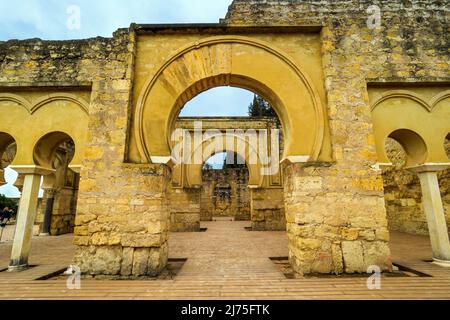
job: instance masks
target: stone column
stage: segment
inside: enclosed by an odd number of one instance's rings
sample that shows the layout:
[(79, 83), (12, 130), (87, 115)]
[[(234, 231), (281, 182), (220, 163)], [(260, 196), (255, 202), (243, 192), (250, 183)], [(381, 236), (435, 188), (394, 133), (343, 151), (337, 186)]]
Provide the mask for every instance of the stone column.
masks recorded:
[(34, 165), (32, 166), (16, 166), (11, 168), (23, 175), (23, 187), (17, 217), (16, 227), (11, 257), (10, 265), (7, 271), (20, 271), (27, 268), (28, 264), (28, 259), (37, 207), (39, 190), (41, 180), (41, 176), (53, 172), (51, 171)]
[(44, 190), (48, 195), (45, 207), (43, 224), (42, 231), (40, 235), (41, 236), (49, 236), (50, 234), (50, 229), (53, 210), (53, 207), (56, 191), (57, 190), (51, 189)]
[(50, 235), (50, 229), (51, 221), (53, 210), (54, 200), (56, 193), (55, 184), (56, 182), (55, 175), (49, 175), (44, 178), (42, 189), (44, 189), (46, 201), (45, 205), (44, 214), (42, 225), (42, 231), (40, 236), (46, 236)]
[(422, 201), (427, 221), (430, 237), (433, 253), (433, 258), (435, 263), (442, 266), (450, 267), (450, 244), (447, 226), (439, 186), (437, 174), (440, 171), (447, 169), (450, 165), (442, 164), (427, 164), (407, 169), (417, 173), (420, 180), (422, 191)]

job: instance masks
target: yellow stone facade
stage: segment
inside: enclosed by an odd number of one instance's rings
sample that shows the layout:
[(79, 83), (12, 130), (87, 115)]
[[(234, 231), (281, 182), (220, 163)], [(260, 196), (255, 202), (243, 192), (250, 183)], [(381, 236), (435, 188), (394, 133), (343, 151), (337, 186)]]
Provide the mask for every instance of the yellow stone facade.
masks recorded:
[[(112, 38), (56, 42), (29, 40), (0, 42), (0, 156), (11, 143), (17, 143), (17, 153), (11, 166), (25, 177), (24, 189), (35, 195), (36, 177), (56, 173), (51, 161), (56, 147), (63, 141), (74, 140), (76, 151), (69, 167), (81, 173), (75, 226), (76, 262), (85, 274), (123, 276), (157, 275), (166, 266), (169, 249), (167, 242), (171, 219), (171, 187), (177, 172), (171, 154), (174, 147), (170, 138), (180, 111), (185, 103), (205, 90), (224, 85), (241, 87), (258, 93), (272, 104), (280, 119), (284, 138), (281, 187), (272, 209), (283, 211), (289, 241), (290, 261), (295, 271), (301, 274), (366, 272), (369, 266), (376, 265), (383, 270), (391, 270), (388, 223), (384, 195), (382, 167), (391, 164), (384, 149), (386, 137), (400, 141), (408, 156), (408, 168), (418, 171), (432, 206), (425, 206), (428, 217), (438, 205), (432, 172), (450, 164), (443, 145), (450, 132), (449, 95), (450, 71), (446, 11), (437, 5), (426, 6), (419, 1), (412, 7), (380, 1), (383, 16), (381, 28), (368, 28), (366, 8), (373, 3), (367, 0), (342, 4), (323, 0), (319, 9), (314, 0), (294, 1), (288, 5), (279, 1), (234, 0), (226, 17), (220, 24), (167, 26), (161, 25), (136, 25), (117, 31)], [(29, 221), (33, 221), (33, 197), (26, 197), (20, 213), (26, 223), (24, 234), (14, 245), (26, 242)], [(13, 250), (12, 264), (26, 265), (27, 250)], [(440, 220), (437, 236), (432, 234), (432, 243), (446, 243)], [(268, 225), (273, 220), (261, 210), (256, 215)], [(433, 26), (423, 21), (423, 12), (432, 13)], [(256, 200), (267, 197), (257, 189), (252, 191)], [(443, 255), (435, 254), (439, 261), (450, 260), (444, 249)], [(180, 203), (190, 197), (180, 196), (173, 201)], [(200, 194), (189, 195), (200, 200)]]

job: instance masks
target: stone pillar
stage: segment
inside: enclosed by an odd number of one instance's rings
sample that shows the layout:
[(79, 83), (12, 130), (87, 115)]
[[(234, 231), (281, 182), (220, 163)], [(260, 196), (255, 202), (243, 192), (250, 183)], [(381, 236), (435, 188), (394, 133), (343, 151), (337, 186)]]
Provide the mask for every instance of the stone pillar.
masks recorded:
[(24, 178), (24, 182), (22, 194), (20, 201), (19, 210), (17, 214), (17, 219), (16, 228), (10, 263), (8, 271), (19, 271), (28, 267), (28, 259), (32, 235), (38, 200), (39, 189), (41, 178), (41, 176), (36, 174), (27, 174)]
[(274, 188), (269, 189), (251, 188), (251, 203), (250, 205), (251, 211), (252, 231), (286, 231), (286, 225), (283, 190), (282, 188), (278, 189)]
[(44, 216), (42, 230), (40, 236), (46, 236), (50, 235), (50, 229), (53, 210), (54, 201), (56, 192), (56, 190), (52, 189), (48, 189), (44, 191), (47, 193), (47, 198), (45, 206)]
[(392, 269), (388, 244), (389, 234), (384, 203), (382, 178), (381, 173), (368, 168), (364, 171), (364, 175), (356, 175), (351, 171), (336, 165), (318, 164), (289, 164), (284, 170), (284, 175), (287, 230), (289, 241), (289, 259), (294, 270), (300, 274), (318, 274), (366, 273), (369, 266), (375, 265), (384, 271)]
[(200, 220), (201, 212), (200, 214), (201, 188), (184, 188), (182, 189), (170, 189), (170, 208), (171, 214), (170, 231), (175, 232), (200, 232)]
[(168, 187), (170, 182), (170, 171), (165, 165), (152, 165), (122, 164), (117, 168), (111, 168), (107, 175), (98, 175), (95, 180), (90, 179), (87, 169), (81, 171), (80, 190), (77, 209), (74, 243), (77, 247), (74, 259), (74, 263), (79, 266), (83, 274), (128, 277), (155, 276), (161, 272), (167, 264), (168, 258), (168, 240), (169, 210), (167, 198)]
[(433, 253), (433, 258), (435, 263), (442, 266), (450, 267), (450, 244), (447, 226), (442, 201), (437, 174), (437, 172), (447, 169), (450, 165), (424, 165), (407, 169), (417, 173), (420, 180), (422, 191), (422, 202), (427, 221), (430, 237)]
[(33, 165), (28, 166), (15, 166), (11, 168), (19, 173), (20, 180), (16, 181), (16, 185), (20, 185), (24, 186), (20, 188), (22, 193), (18, 209), (16, 226), (10, 264), (8, 271), (19, 271), (27, 268), (28, 264), (28, 259), (37, 207), (40, 184), (42, 175), (47, 175), (54, 172), (54, 170), (48, 169)]

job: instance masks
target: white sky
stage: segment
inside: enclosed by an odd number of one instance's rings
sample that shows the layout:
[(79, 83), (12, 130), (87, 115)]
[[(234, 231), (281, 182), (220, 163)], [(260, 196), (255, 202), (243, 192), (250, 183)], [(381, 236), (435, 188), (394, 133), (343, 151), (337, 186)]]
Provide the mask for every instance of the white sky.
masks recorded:
[[(0, 0), (0, 40), (38, 38), (49, 40), (81, 39), (99, 36), (110, 37), (114, 31), (120, 28), (127, 27), (132, 23), (145, 23), (149, 24), (166, 23), (216, 23), (225, 16), (231, 0), (87, 0)], [(249, 105), (253, 99), (253, 93), (237, 88), (220, 87), (205, 92), (188, 102), (180, 116), (246, 116)], [(0, 193), (12, 197), (20, 196), (19, 192), (12, 184), (16, 181), (17, 174), (9, 169), (5, 169), (5, 178), (8, 184), (0, 188)], [(68, 10), (73, 5), (78, 6), (80, 10), (80, 29), (68, 28), (67, 23), (70, 17)], [(218, 155), (216, 160), (223, 161), (223, 155)]]

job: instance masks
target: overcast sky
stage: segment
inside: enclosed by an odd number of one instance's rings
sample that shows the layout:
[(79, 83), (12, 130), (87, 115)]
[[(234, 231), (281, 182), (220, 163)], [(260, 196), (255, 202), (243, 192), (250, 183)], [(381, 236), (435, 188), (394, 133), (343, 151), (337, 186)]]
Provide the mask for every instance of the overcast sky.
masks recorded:
[[(114, 31), (120, 28), (127, 27), (132, 23), (216, 23), (225, 16), (231, 0), (14, 0), (0, 0), (0, 40), (38, 38), (50, 40), (80, 39), (99, 36), (110, 37)], [(182, 112), (181, 116), (247, 116), (247, 109), (253, 98), (253, 93), (241, 89), (220, 87), (210, 90), (198, 96), (188, 103)], [(12, 184), (16, 178), (16, 174), (11, 170), (6, 170), (5, 176), (9, 184), (0, 188), (0, 194), (15, 197), (20, 195), (17, 190)], [(219, 163), (223, 157), (218, 156)], [(76, 18), (79, 12), (79, 19)]]

